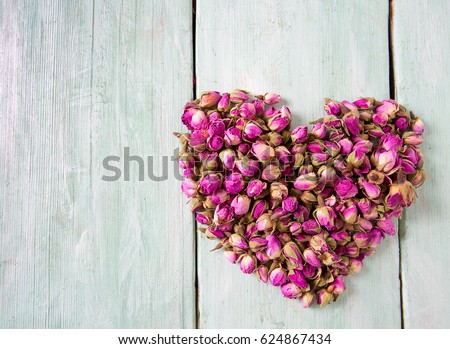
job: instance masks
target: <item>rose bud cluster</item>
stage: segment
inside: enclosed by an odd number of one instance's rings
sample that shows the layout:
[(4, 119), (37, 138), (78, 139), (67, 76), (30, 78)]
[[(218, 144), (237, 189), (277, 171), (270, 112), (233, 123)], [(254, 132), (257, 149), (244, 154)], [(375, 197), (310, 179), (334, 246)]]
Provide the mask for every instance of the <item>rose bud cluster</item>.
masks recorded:
[(303, 125), (290, 131), (291, 114), (287, 106), (275, 107), (280, 101), (280, 95), (270, 93), (252, 98), (246, 91), (236, 90), (230, 93), (203, 92), (198, 100), (186, 103), (182, 121), (191, 132), (177, 135), (181, 142), (179, 164), (185, 178), (181, 189), (189, 198), (198, 223), (204, 226), (199, 229), (208, 239), (219, 239), (216, 249), (224, 249), (224, 255), (232, 263), (237, 263), (243, 273), (254, 274), (263, 282), (278, 286), (285, 297), (301, 300), (303, 307), (310, 307), (315, 301), (322, 307), (334, 300), (345, 290), (344, 277), (362, 269), (364, 258), (372, 254), (385, 235), (395, 235), (395, 227), (391, 218), (401, 216), (403, 207), (411, 205), (415, 198), (414, 188), (424, 183), (423, 156), (418, 148), (424, 128), (422, 121), (393, 100), (376, 101), (372, 98), (362, 98), (354, 102), (326, 100), (325, 109), (327, 116), (315, 122), (311, 130)]

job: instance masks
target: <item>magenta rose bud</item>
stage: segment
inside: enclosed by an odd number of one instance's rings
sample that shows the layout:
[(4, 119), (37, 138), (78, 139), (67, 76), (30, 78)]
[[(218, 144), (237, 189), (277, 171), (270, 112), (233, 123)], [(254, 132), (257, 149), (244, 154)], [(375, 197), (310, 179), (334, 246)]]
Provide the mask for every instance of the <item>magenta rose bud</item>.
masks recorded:
[(257, 117), (263, 114), (264, 112), (264, 102), (258, 99), (257, 99), (252, 102), (255, 107)]
[(308, 138), (308, 128), (305, 126), (300, 126), (296, 128), (291, 132), (291, 138), (293, 142), (297, 144), (302, 143)]
[(273, 93), (266, 93), (263, 98), (264, 103), (268, 105), (272, 105), (277, 103), (280, 102), (281, 98), (281, 96), (277, 94)]
[(391, 116), (398, 110), (398, 106), (396, 102), (392, 100), (384, 100), (381, 105), (375, 108), (375, 113), (373, 117), (374, 124), (375, 123), (384, 126), (386, 125), (389, 119), (389, 116)]
[(267, 125), (271, 131), (273, 131), (279, 133), (283, 130), (288, 126), (290, 122), (290, 118), (285, 117), (281, 116), (274, 116), (267, 121)]
[(241, 144), (241, 130), (235, 127), (229, 127), (225, 132), (225, 138), (224, 138), (226, 146), (238, 145), (240, 142)]
[(374, 219), (378, 217), (378, 214), (376, 204), (375, 204), (370, 200), (366, 198), (362, 199), (360, 199), (358, 203), (358, 207), (363, 215), (365, 219)]
[(291, 266), (295, 268), (301, 268), (302, 266), (302, 256), (299, 248), (297, 244), (291, 241), (289, 241), (284, 245), (283, 249), (283, 253), (287, 261), (288, 260), (289, 261)]
[(241, 117), (248, 119), (249, 119), (253, 118), (256, 114), (256, 109), (254, 104), (252, 103), (244, 103), (240, 106), (239, 111), (239, 113)]
[(224, 93), (218, 103), (218, 107), (217, 109), (222, 112), (227, 111), (230, 105), (230, 94), (228, 93)]
[(315, 252), (309, 248), (308, 248), (303, 251), (303, 255), (307, 263), (314, 267), (320, 268), (322, 265), (322, 263)]
[(298, 206), (298, 201), (296, 197), (288, 196), (282, 202), (282, 208), (286, 211), (291, 213), (297, 210)]
[(413, 132), (405, 132), (402, 137), (403, 137), (403, 140), (404, 144), (409, 145), (417, 146), (420, 145), (423, 141), (423, 140), (420, 134)]
[(340, 153), (346, 155), (350, 154), (352, 150), (353, 146), (353, 142), (350, 140), (346, 138), (342, 139), (337, 143), (340, 145)]
[(343, 293), (344, 292), (346, 288), (344, 280), (344, 277), (341, 275), (339, 275), (330, 285), (334, 287), (333, 292), (335, 295), (339, 295)]
[(314, 213), (314, 214), (320, 225), (324, 226), (327, 230), (335, 230), (335, 222), (337, 217), (335, 212), (334, 212), (333, 208), (327, 206), (324, 206), (317, 208)]
[(379, 144), (384, 150), (389, 151), (394, 150), (392, 151), (397, 151), (401, 148), (403, 144), (402, 140), (398, 135), (394, 135), (390, 133), (387, 133), (381, 137)]
[(205, 224), (205, 225), (210, 223), (211, 219), (211, 218), (206, 215), (202, 213), (198, 213), (196, 217), (197, 222), (199, 222), (201, 224)]
[(261, 237), (253, 237), (249, 242), (249, 248), (254, 252), (258, 252), (262, 251), (266, 248), (267, 244), (267, 240), (265, 238)]
[(266, 252), (270, 259), (275, 259), (280, 257), (281, 256), (282, 248), (281, 243), (279, 239), (273, 235), (268, 235), (267, 234), (266, 239), (268, 243), (267, 247)]
[(260, 280), (264, 283), (267, 283), (268, 281), (268, 271), (267, 267), (263, 266), (259, 266), (257, 270), (257, 275)]
[(309, 289), (309, 285), (305, 277), (301, 271), (299, 270), (291, 270), (289, 273), (289, 280), (297, 286), (301, 288), (302, 290), (306, 290)]
[(358, 189), (354, 183), (351, 180), (343, 178), (341, 178), (337, 180), (335, 187), (335, 189), (336, 193), (343, 199), (347, 199), (353, 197), (358, 193)]
[(241, 192), (244, 188), (244, 181), (241, 174), (235, 173), (233, 173), (226, 177), (224, 184), (226, 189), (228, 193), (233, 194), (237, 194)]
[(197, 193), (197, 189), (198, 187), (197, 182), (196, 182), (188, 178), (184, 180), (181, 185), (182, 192), (188, 197), (194, 197)]
[(248, 256), (250, 255), (246, 255), (241, 259), (240, 264), (240, 268), (243, 273), (248, 274), (252, 274), (255, 269), (255, 261), (254, 257)]
[(316, 123), (313, 128), (311, 132), (311, 134), (315, 136), (316, 138), (321, 139), (325, 138), (327, 133), (325, 125), (321, 123)]
[(215, 120), (210, 123), (208, 130), (209, 135), (212, 136), (218, 136), (223, 137), (224, 135), (225, 129), (225, 125), (223, 121), (221, 120)]
[(196, 130), (202, 130), (207, 128), (209, 122), (208, 118), (205, 113), (201, 110), (196, 110), (194, 114), (192, 116), (191, 123), (191, 127)]
[(356, 136), (359, 135), (360, 131), (360, 128), (359, 117), (351, 115), (348, 116), (344, 118), (344, 122), (348, 130), (351, 134)]
[(244, 129), (244, 135), (245, 135), (247, 139), (255, 139), (260, 136), (263, 132), (259, 126), (252, 122), (248, 122)]
[(270, 261), (270, 259), (267, 254), (266, 252), (262, 251), (258, 251), (254, 253), (256, 257), (261, 263), (266, 263)]
[(377, 227), (384, 233), (392, 236), (396, 234), (395, 227), (393, 221), (389, 218), (384, 218), (377, 221)]
[(236, 167), (239, 171), (241, 173), (245, 176), (254, 176), (259, 173), (259, 165), (258, 161), (251, 159), (247, 158), (243, 158), (235, 162)]
[(204, 194), (209, 195), (213, 194), (213, 192), (219, 188), (221, 184), (221, 182), (220, 178), (218, 174), (211, 173), (206, 175), (199, 181), (200, 191)]
[(224, 255), (230, 263), (235, 264), (238, 259), (239, 255), (233, 251), (224, 251)]
[(334, 115), (336, 116), (340, 114), (341, 108), (339, 103), (335, 101), (329, 101), (325, 104), (324, 108), (327, 114), (330, 115)]
[(219, 157), (222, 162), (226, 168), (230, 169), (234, 169), (233, 168), (235, 164), (235, 153), (233, 150), (229, 149), (224, 149), (224, 150), (220, 152)]
[(217, 224), (227, 223), (233, 219), (233, 209), (228, 205), (224, 203), (223, 204), (219, 204), (215, 209), (214, 216), (214, 222)]
[(251, 145), (247, 143), (240, 143), (237, 148), (237, 150), (239, 150), (243, 155), (247, 155), (247, 154), (250, 150), (251, 149)]
[(207, 141), (207, 146), (209, 150), (213, 151), (217, 151), (221, 149), (224, 143), (223, 137), (215, 135), (214, 136), (210, 136)]
[(249, 211), (250, 207), (251, 199), (244, 195), (237, 195), (233, 200), (231, 203), (231, 208), (232, 206), (236, 215), (243, 215), (247, 213)]
[(248, 94), (244, 91), (236, 89), (237, 90), (232, 91), (230, 95), (230, 99), (233, 103), (237, 103), (244, 102), (249, 98)]
[(395, 124), (399, 131), (405, 131), (408, 127), (408, 122), (407, 118), (403, 117), (399, 117), (395, 122)]
[(345, 209), (344, 210), (342, 213), (343, 217), (346, 222), (350, 224), (354, 224), (357, 222), (358, 216), (358, 210), (355, 204), (351, 204), (350, 206)]
[(280, 268), (276, 268), (270, 273), (269, 277), (270, 281), (273, 286), (280, 286), (285, 283), (287, 282), (287, 274), (285, 270), (279, 267)]
[(241, 236), (235, 233), (230, 236), (229, 241), (230, 245), (236, 248), (240, 249), (247, 250), (249, 247), (245, 239)]
[(215, 190), (213, 194), (211, 196), (211, 201), (212, 203), (217, 205), (226, 202), (230, 197), (230, 195), (225, 191), (227, 190), (223, 189), (218, 188), (220, 189)]
[(375, 199), (379, 197), (381, 192), (380, 188), (378, 185), (370, 183), (360, 178), (358, 182), (359, 184), (362, 188), (367, 197), (371, 199)]
[(256, 141), (258, 142), (253, 143), (251, 152), (258, 160), (262, 161), (266, 161), (272, 159), (275, 155), (275, 150), (266, 143), (261, 141)]
[[(252, 214), (255, 219), (258, 219), (262, 214), (266, 212), (268, 207), (268, 203), (266, 201), (262, 200), (260, 200), (255, 203), (253, 207)], [(263, 229), (262, 229), (260, 230), (265, 230)]]
[(266, 183), (263, 182), (257, 179), (256, 179), (249, 181), (247, 188), (247, 193), (249, 197), (254, 197), (259, 196), (266, 187), (267, 186)]
[(302, 223), (302, 228), (305, 233), (312, 235), (317, 234), (321, 232), (321, 229), (318, 223), (313, 219), (309, 219)]
[(203, 108), (209, 108), (214, 106), (218, 103), (221, 98), (220, 93), (216, 91), (207, 91), (209, 92), (204, 92), (201, 94), (199, 106)]
[(361, 109), (368, 109), (372, 107), (373, 103), (373, 98), (361, 98), (357, 100), (352, 103), (357, 107)]
[(299, 190), (304, 191), (310, 190), (314, 189), (317, 185), (317, 175), (313, 172), (299, 176), (294, 183), (294, 187)]
[(281, 286), (281, 291), (285, 298), (294, 299), (301, 297), (302, 293), (301, 289), (296, 285), (293, 283), (287, 283)]

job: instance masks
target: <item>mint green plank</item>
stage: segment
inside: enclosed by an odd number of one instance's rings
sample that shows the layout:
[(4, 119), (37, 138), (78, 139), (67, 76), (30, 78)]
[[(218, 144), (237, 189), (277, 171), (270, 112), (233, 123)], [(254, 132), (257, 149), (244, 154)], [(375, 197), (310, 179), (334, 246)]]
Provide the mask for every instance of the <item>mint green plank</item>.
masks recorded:
[[(389, 97), (388, 1), (270, 1), (214, 1), (198, 0), (197, 5), (197, 46), (196, 64), (198, 91), (213, 89), (224, 91), (238, 87), (258, 93), (271, 91), (281, 93), (295, 116), (293, 125), (304, 124), (323, 115), (322, 104), (324, 97), (346, 99), (373, 95), (380, 99)], [(204, 328), (396, 328), (401, 325), (398, 244), (397, 237), (386, 239), (373, 257), (367, 259), (363, 273), (347, 279), (348, 290), (337, 302), (324, 309), (302, 309), (301, 304), (283, 298), (279, 289), (260, 283), (255, 277), (242, 274), (238, 266), (232, 265), (218, 252), (208, 252), (216, 244), (198, 236), (199, 312), (199, 325)]]
[(448, 209), (450, 202), (450, 184), (447, 177), (449, 172), (448, 149), (450, 145), (450, 128), (446, 114), (450, 87), (449, 79), (450, 73), (450, 25), (448, 18), (450, 11), (450, 3), (444, 0), (432, 1), (417, 1), (395, 0), (394, 40), (396, 91), (399, 100), (424, 120), (426, 128), (422, 147), (427, 175), (427, 181), (417, 192), (418, 196), (416, 204), (407, 211), (405, 227), (401, 237), (404, 314), (405, 328), (450, 328), (450, 301), (449, 297), (450, 281), (447, 275), (450, 262), (448, 233), (450, 224)]

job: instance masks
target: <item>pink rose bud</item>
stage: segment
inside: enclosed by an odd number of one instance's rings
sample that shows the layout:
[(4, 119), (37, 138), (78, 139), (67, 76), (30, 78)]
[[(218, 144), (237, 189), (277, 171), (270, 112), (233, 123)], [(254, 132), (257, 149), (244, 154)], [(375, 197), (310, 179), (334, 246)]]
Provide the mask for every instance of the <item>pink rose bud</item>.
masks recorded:
[(254, 104), (252, 103), (243, 103), (239, 108), (239, 112), (240, 116), (244, 118), (249, 119), (253, 118), (256, 114), (256, 109)]
[(263, 213), (267, 212), (268, 206), (268, 205), (267, 201), (263, 200), (258, 200), (260, 201), (256, 201), (253, 207), (252, 212), (252, 216), (256, 219), (258, 219)]
[(247, 250), (249, 246), (243, 237), (235, 233), (236, 234), (232, 234), (229, 239), (229, 242), (231, 246), (239, 249)]
[(256, 251), (255, 254), (256, 258), (262, 263), (264, 264), (270, 261), (270, 259), (266, 253), (267, 252), (261, 251)]
[(394, 114), (397, 110), (398, 112), (398, 106), (396, 101), (392, 100), (383, 100), (381, 105), (375, 108), (375, 112), (377, 113), (386, 114), (390, 116)]
[(319, 303), (320, 307), (323, 307), (327, 305), (332, 301), (333, 297), (332, 293), (331, 293), (326, 290), (321, 290), (318, 295), (318, 305)]
[(254, 257), (248, 256), (250, 255), (246, 255), (241, 259), (240, 264), (240, 268), (243, 273), (248, 274), (252, 274), (255, 269), (255, 261)]
[(426, 178), (426, 174), (425, 174), (424, 170), (420, 170), (416, 172), (416, 173), (411, 180), (411, 184), (415, 187), (418, 187), (423, 184)]
[(378, 217), (378, 214), (376, 205), (370, 200), (366, 198), (362, 198), (358, 203), (358, 207), (363, 215), (365, 219), (374, 219)]
[(350, 133), (351, 134), (356, 136), (359, 135), (360, 131), (360, 125), (359, 118), (358, 116), (350, 115), (345, 117), (344, 118), (344, 122), (347, 128)]
[(247, 123), (244, 129), (244, 134), (246, 138), (250, 140), (255, 139), (260, 136), (263, 132), (259, 126), (252, 122), (248, 122), (250, 123)]
[(417, 118), (412, 119), (411, 122), (411, 130), (416, 133), (420, 135), (423, 134), (424, 130), (424, 125), (423, 121), (419, 118), (415, 117)]
[(359, 273), (362, 270), (363, 266), (363, 262), (361, 260), (357, 259), (350, 259), (349, 263), (350, 267), (350, 270), (355, 273)]
[(211, 217), (208, 216), (203, 213), (198, 213), (196, 217), (197, 222), (199, 222), (201, 224), (205, 224), (205, 225), (210, 223), (211, 221)]
[(229, 127), (225, 132), (225, 138), (224, 138), (226, 146), (238, 145), (241, 141), (241, 130), (235, 127)]
[(279, 182), (275, 182), (270, 184), (270, 197), (274, 200), (280, 201), (286, 198), (288, 194), (288, 190), (287, 186)]
[(336, 193), (343, 199), (347, 199), (353, 197), (358, 193), (358, 189), (354, 183), (351, 180), (343, 178), (341, 178), (337, 180), (335, 187), (335, 189)]
[(188, 178), (184, 180), (181, 185), (182, 192), (188, 197), (192, 198), (193, 197), (197, 194), (197, 186), (198, 188), (197, 182), (196, 182)]
[(298, 209), (294, 212), (294, 218), (300, 222), (302, 223), (307, 220), (309, 216), (309, 212), (308, 208), (302, 205), (299, 205)]
[(224, 135), (225, 129), (225, 125), (223, 121), (221, 120), (215, 120), (210, 123), (208, 130), (209, 135), (212, 136), (218, 136), (223, 137)]
[(345, 138), (341, 140), (337, 143), (341, 146), (340, 153), (346, 155), (347, 155), (351, 153), (353, 147), (353, 143), (349, 139)]
[(232, 91), (230, 95), (230, 100), (234, 103), (236, 103), (245, 102), (249, 97), (246, 91), (235, 89), (237, 90)]
[(236, 215), (243, 215), (247, 213), (249, 211), (250, 207), (251, 199), (244, 195), (237, 195), (233, 200), (231, 203), (231, 208), (232, 206)]
[(203, 108), (209, 108), (214, 106), (218, 103), (221, 98), (220, 93), (216, 91), (210, 91), (206, 92), (203, 92), (200, 97), (200, 102), (199, 106)]
[(346, 289), (344, 279), (345, 278), (341, 275), (340, 275), (330, 284), (335, 288), (333, 290), (333, 294), (338, 295), (342, 294), (345, 290)]
[(253, 143), (251, 152), (258, 160), (262, 161), (266, 161), (272, 159), (275, 155), (275, 150), (266, 143), (261, 141), (256, 141), (258, 142)]
[(267, 244), (267, 240), (265, 238), (259, 237), (255, 237), (249, 240), (249, 246), (252, 252), (258, 252), (262, 251), (266, 248)]
[(281, 172), (279, 168), (276, 165), (270, 164), (269, 165), (265, 167), (263, 171), (261, 176), (262, 178), (263, 179), (267, 181), (274, 181), (281, 177)]
[(313, 128), (311, 132), (311, 134), (315, 136), (316, 138), (321, 139), (325, 138), (327, 133), (326, 128), (322, 123), (316, 123)]
[(257, 179), (256, 179), (249, 181), (247, 188), (247, 193), (249, 197), (254, 197), (259, 196), (266, 187), (267, 186), (266, 183), (263, 182)]
[(341, 110), (340, 103), (336, 101), (326, 100), (327, 101), (324, 107), (325, 110), (328, 115), (335, 115), (335, 116), (339, 115)]
[(335, 232), (330, 234), (331, 237), (339, 244), (346, 245), (351, 239), (350, 235), (345, 231), (341, 231), (339, 232)]
[(357, 107), (361, 109), (368, 109), (372, 107), (373, 103), (373, 98), (361, 98), (357, 100), (352, 103)]
[(357, 205), (351, 204), (350, 206), (345, 209), (342, 213), (343, 217), (346, 222), (350, 224), (354, 224), (357, 222), (358, 216), (358, 210), (356, 206)]
[(314, 215), (319, 223), (319, 224), (323, 226), (328, 230), (334, 230), (335, 226), (335, 222), (337, 217), (335, 212), (334, 212), (333, 208), (326, 206), (321, 206), (323, 207), (319, 207), (315, 210)]
[(307, 293), (303, 293), (302, 298), (302, 306), (305, 308), (309, 308), (314, 302), (314, 298), (315, 300), (314, 294), (311, 292), (305, 292)]
[(273, 223), (271, 219), (270, 214), (266, 213), (264, 214), (263, 214), (257, 219), (256, 224), (256, 228), (260, 231), (267, 231), (273, 228)]
[(322, 263), (315, 252), (309, 248), (308, 248), (303, 251), (303, 255), (307, 263), (314, 267), (320, 268), (322, 265)]
[(193, 131), (193, 127), (191, 125), (192, 117), (194, 114), (198, 109), (194, 108), (186, 107), (188, 108), (185, 108), (184, 112), (181, 118), (183, 124), (191, 131)]
[(396, 234), (395, 227), (393, 221), (389, 218), (384, 218), (377, 221), (377, 227), (384, 233), (392, 236)]
[(275, 147), (283, 143), (283, 138), (279, 133), (273, 132), (268, 133), (269, 139), (268, 141), (270, 146), (275, 146)]
[(217, 109), (222, 112), (227, 111), (228, 111), (230, 104), (230, 94), (228, 93), (224, 93), (218, 103), (218, 107)]
[(285, 198), (282, 203), (282, 208), (286, 211), (291, 213), (297, 210), (298, 206), (298, 201), (296, 197), (289, 196)]
[(228, 193), (233, 194), (237, 194), (241, 192), (244, 188), (244, 181), (241, 174), (235, 173), (233, 173), (226, 177), (224, 184), (226, 189)]
[(272, 117), (267, 121), (267, 125), (271, 131), (277, 132), (279, 133), (283, 130), (288, 126), (290, 122), (290, 118), (281, 115)]
[(408, 145), (412, 145), (415, 146), (420, 145), (423, 141), (423, 140), (420, 134), (412, 132), (405, 132), (403, 135), (403, 140), (404, 144)]
[(255, 107), (256, 113), (257, 116), (261, 116), (264, 112), (264, 108), (265, 108), (264, 102), (258, 99), (256, 99), (252, 102)]
[(218, 174), (212, 173), (206, 175), (199, 181), (200, 191), (204, 194), (209, 195), (213, 194), (213, 192), (219, 188), (221, 184), (221, 180)]
[(254, 176), (258, 174), (259, 174), (259, 165), (258, 161), (251, 159), (247, 157), (245, 157), (235, 162), (236, 167), (239, 171), (241, 173), (245, 176)]
[(396, 170), (400, 165), (400, 163), (398, 157), (398, 152), (395, 150), (391, 150), (387, 151), (383, 149), (379, 149), (375, 152), (374, 156), (374, 160), (376, 165), (377, 170), (382, 171), (386, 173), (391, 173), (391, 172)]
[(401, 131), (405, 131), (408, 127), (408, 122), (407, 118), (403, 117), (399, 117), (395, 122), (395, 124), (398, 130)]
[(267, 254), (270, 259), (275, 259), (280, 257), (281, 255), (282, 249), (280, 240), (275, 236), (273, 235), (267, 235), (265, 239), (269, 242), (268, 243), (266, 251)]
[(378, 185), (370, 183), (360, 178), (358, 182), (359, 184), (362, 188), (366, 196), (371, 199), (375, 199), (379, 197), (381, 192), (380, 188)]
[(233, 251), (224, 251), (224, 255), (233, 265), (238, 259), (239, 255)]
[(228, 205), (224, 203), (225, 204), (220, 204), (215, 208), (214, 217), (214, 222), (217, 224), (227, 223), (233, 219), (233, 209)]
[(354, 234), (353, 238), (358, 248), (368, 248), (372, 238), (371, 234), (363, 232), (359, 232), (359, 233)]
[(317, 185), (317, 176), (314, 172), (310, 172), (310, 173), (302, 175), (297, 178), (294, 183), (294, 187), (299, 190), (304, 191), (310, 190), (314, 189)]
[[(350, 111), (357, 111), (357, 106), (352, 103), (348, 101), (345, 100), (341, 102), (342, 106), (344, 106), (344, 109), (348, 109)], [(345, 113), (345, 110), (344, 111)]]
[(379, 144), (382, 148), (388, 151), (392, 150), (397, 151), (401, 148), (403, 144), (402, 140), (398, 135), (394, 135), (390, 133), (387, 133), (381, 137)]
[(257, 270), (257, 275), (261, 282), (266, 283), (268, 282), (268, 271), (267, 267), (263, 266), (259, 266)]
[(281, 286), (281, 291), (285, 298), (293, 299), (300, 298), (302, 294), (302, 293), (301, 289), (296, 285), (293, 283), (288, 283)]
[(291, 241), (285, 244), (283, 248), (283, 254), (292, 267), (297, 268), (302, 267), (302, 262), (303, 262), (301, 253), (299, 248), (297, 244)]
[(364, 218), (360, 216), (357, 223), (360, 228), (365, 231), (367, 231), (371, 230), (373, 226), (370, 220)]
[(270, 273), (269, 277), (270, 281), (273, 286), (280, 286), (285, 283), (287, 282), (287, 274), (285, 270), (279, 267), (277, 268), (276, 268)]
[(272, 105), (277, 103), (280, 102), (281, 98), (281, 96), (277, 94), (273, 93), (266, 93), (263, 98), (264, 103), (268, 105)]
[(200, 130), (207, 129), (209, 121), (208, 118), (205, 113), (201, 110), (197, 110), (192, 116), (191, 123), (191, 127), (196, 130)]
[(217, 205), (226, 202), (230, 198), (229, 194), (223, 189), (219, 189), (215, 190), (211, 197), (211, 201), (212, 203)]
[(303, 222), (302, 227), (303, 231), (308, 234), (312, 235), (317, 234), (321, 232), (321, 229), (318, 223), (313, 219), (310, 219)]
[(210, 136), (207, 141), (207, 148), (212, 151), (217, 151), (221, 149), (224, 143), (224, 141), (222, 137), (215, 135), (214, 136)]
[(289, 230), (293, 235), (300, 234), (302, 230), (301, 229), (301, 224), (298, 222), (293, 222), (289, 228)]
[(242, 143), (238, 145), (237, 150), (241, 152), (244, 156), (247, 155), (247, 154), (250, 150), (251, 149), (251, 145), (247, 143)]
[(235, 153), (233, 150), (229, 149), (225, 149), (219, 153), (219, 157), (222, 162), (226, 168), (230, 169), (234, 169), (233, 168), (235, 164)]
[(299, 270), (291, 270), (289, 273), (289, 280), (297, 286), (302, 290), (304, 291), (309, 290), (309, 285), (305, 277), (301, 271)]

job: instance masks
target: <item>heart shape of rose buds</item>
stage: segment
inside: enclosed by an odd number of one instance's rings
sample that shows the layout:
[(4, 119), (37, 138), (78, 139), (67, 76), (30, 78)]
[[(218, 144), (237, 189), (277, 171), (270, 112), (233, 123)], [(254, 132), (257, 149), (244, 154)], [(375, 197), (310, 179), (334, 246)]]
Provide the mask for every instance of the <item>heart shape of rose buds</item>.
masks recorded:
[(424, 183), (423, 156), (417, 146), (422, 143), (423, 122), (393, 100), (376, 101), (372, 98), (362, 98), (353, 102), (325, 100), (326, 116), (314, 122), (311, 131), (305, 125), (290, 130), (291, 114), (287, 106), (273, 107), (280, 102), (280, 95), (270, 93), (252, 98), (246, 91), (235, 90), (230, 93), (204, 92), (199, 99), (186, 104), (181, 120), (191, 132), (177, 135), (181, 142), (179, 164), (184, 174), (182, 190), (190, 200), (197, 221), (206, 227), (198, 229), (208, 238), (221, 240), (214, 250), (223, 248), (225, 257), (233, 263), (239, 263), (241, 271), (247, 274), (255, 273), (261, 281), (280, 287), (283, 295), (288, 298), (301, 299), (304, 307), (308, 307), (316, 300), (322, 307), (334, 300), (345, 290), (344, 277), (361, 270), (364, 258), (372, 254), (385, 235), (395, 235), (395, 228), (391, 218), (401, 216), (403, 207), (408, 206), (415, 200), (414, 188)]

